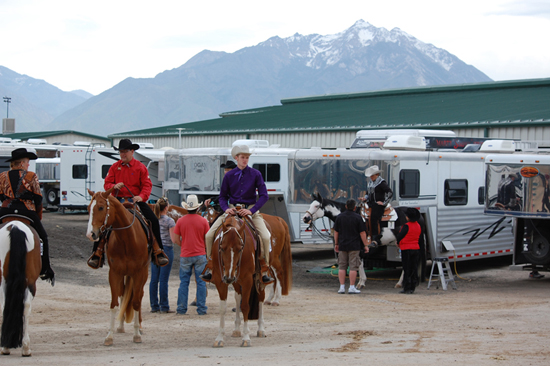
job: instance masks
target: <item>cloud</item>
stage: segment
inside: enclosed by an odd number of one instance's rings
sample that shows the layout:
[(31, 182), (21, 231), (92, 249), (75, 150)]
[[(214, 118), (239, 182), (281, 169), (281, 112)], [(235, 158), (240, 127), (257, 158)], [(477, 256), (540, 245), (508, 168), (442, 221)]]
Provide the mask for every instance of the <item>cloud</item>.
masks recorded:
[(550, 20), (550, 3), (546, 0), (522, 0), (520, 1), (515, 1), (500, 5), (500, 9), (496, 11), (490, 12), (489, 11), (488, 15), (503, 15), (514, 16), (537, 17), (548, 19)]

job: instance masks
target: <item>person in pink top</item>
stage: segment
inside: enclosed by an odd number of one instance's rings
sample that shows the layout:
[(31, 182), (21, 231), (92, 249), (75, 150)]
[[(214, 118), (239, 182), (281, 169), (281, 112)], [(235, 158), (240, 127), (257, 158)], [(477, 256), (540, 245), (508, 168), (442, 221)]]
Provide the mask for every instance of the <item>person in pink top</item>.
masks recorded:
[(187, 313), (188, 305), (189, 285), (191, 276), (194, 268), (195, 276), (197, 287), (196, 293), (197, 311), (199, 315), (204, 315), (207, 313), (206, 298), (206, 283), (199, 277), (207, 264), (205, 244), (205, 236), (210, 228), (206, 219), (197, 214), (197, 210), (203, 203), (199, 203), (196, 195), (189, 195), (186, 202), (182, 202), (182, 205), (189, 213), (178, 220), (174, 229), (175, 243), (181, 245), (180, 264), (180, 284), (178, 292), (177, 307), (177, 315), (183, 315)]

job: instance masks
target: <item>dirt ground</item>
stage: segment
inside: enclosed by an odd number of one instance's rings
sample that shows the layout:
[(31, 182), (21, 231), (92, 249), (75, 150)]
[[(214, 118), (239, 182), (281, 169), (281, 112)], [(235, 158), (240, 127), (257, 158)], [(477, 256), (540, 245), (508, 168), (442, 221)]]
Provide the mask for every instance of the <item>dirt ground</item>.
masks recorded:
[[(240, 348), (241, 339), (226, 336), (224, 349), (212, 348), (219, 326), (219, 301), (215, 287), (209, 285), (208, 315), (199, 317), (193, 307), (184, 315), (150, 313), (147, 283), (143, 303), (143, 344), (132, 343), (132, 327), (126, 324), (126, 333), (115, 335), (113, 347), (104, 347), (103, 342), (108, 330), (110, 293), (108, 283), (108, 267), (93, 271), (85, 263), (92, 246), (85, 236), (87, 215), (83, 213), (45, 213), (44, 223), (50, 237), (53, 267), (57, 275), (55, 288), (40, 281), (30, 320), (32, 358), (22, 358), (18, 349), (8, 356), (0, 356), (0, 365), (98, 365), (113, 364), (136, 365), (172, 365), (178, 363), (197, 365), (240, 365), (247, 364), (312, 365), (357, 364), (362, 363), (386, 365), (550, 365), (550, 274), (541, 280), (528, 279), (528, 272), (509, 271), (510, 257), (458, 264), (458, 272), (463, 279), (457, 278), (458, 290), (427, 289), (427, 284), (421, 284), (414, 295), (399, 294), (394, 285), (400, 273), (397, 269), (370, 274), (366, 286), (359, 295), (337, 295), (338, 279), (328, 274), (307, 272), (311, 268), (328, 266), (336, 262), (330, 248), (314, 248), (297, 245), (293, 247), (294, 282), (291, 294), (283, 298), (280, 307), (264, 306), (267, 338), (252, 338), (252, 348)], [(176, 309), (179, 262), (175, 262), (169, 284), (170, 307)], [(226, 319), (226, 334), (231, 334), (234, 318), (233, 312)], [(251, 321), (251, 335), (256, 333), (257, 325)], [(228, 306), (234, 306), (232, 295)]]

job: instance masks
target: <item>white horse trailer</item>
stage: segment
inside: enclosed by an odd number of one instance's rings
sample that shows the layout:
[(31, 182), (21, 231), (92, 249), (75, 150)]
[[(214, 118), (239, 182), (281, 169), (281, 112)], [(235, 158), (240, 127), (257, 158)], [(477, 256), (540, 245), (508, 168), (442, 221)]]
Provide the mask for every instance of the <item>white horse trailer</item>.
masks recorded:
[[(119, 153), (113, 148), (107, 148), (102, 145), (98, 146), (93, 145), (87, 146), (67, 146), (60, 148), (60, 158), (61, 162), (60, 175), (61, 181), (60, 188), (61, 192), (60, 201), (60, 208), (63, 213), (66, 210), (82, 210), (86, 209), (91, 199), (88, 190), (95, 191), (100, 191), (104, 190), (104, 181), (110, 167), (114, 163), (120, 159)], [(155, 201), (162, 196), (162, 188), (161, 183), (158, 179), (159, 173), (159, 162), (164, 160), (164, 150), (142, 149), (135, 151), (134, 158), (145, 164), (148, 168), (153, 187), (150, 199)]]
[(485, 213), (503, 220), (513, 220), (514, 224), (513, 247), (513, 262), (512, 269), (539, 270), (550, 271), (550, 155), (548, 150), (544, 151), (537, 151), (509, 154), (495, 154), (486, 156), (486, 180)]
[[(324, 197), (341, 202), (366, 195), (367, 182), (363, 172), (368, 166), (379, 165), (383, 171), (383, 175), (394, 192), (392, 206), (410, 206), (418, 208), (426, 221), (428, 258), (443, 256), (458, 261), (512, 254), (512, 228), (510, 219), (495, 219), (484, 215), (484, 158), (488, 152), (478, 151), (483, 139), (459, 138), (444, 134), (425, 137), (410, 133), (406, 136), (395, 136), (384, 141), (382, 150), (379, 141), (388, 135), (374, 136), (369, 143), (365, 136), (361, 136), (363, 148), (344, 149), (308, 149), (252, 148), (249, 165), (262, 171), (274, 209), (266, 207), (261, 211), (283, 217), (289, 225), (292, 241), (307, 244), (332, 243), (332, 223), (326, 218), (315, 221), (313, 229), (301, 220), (312, 202), (311, 193), (318, 192)], [(167, 152), (164, 188), (166, 194), (179, 201), (183, 195), (195, 194), (205, 198), (218, 195), (223, 174), (220, 164), (230, 159), (230, 148), (177, 149)], [(400, 256), (396, 246), (385, 246), (382, 254), (373, 260), (375, 266), (399, 266)], [(474, 147), (465, 145), (475, 143)]]

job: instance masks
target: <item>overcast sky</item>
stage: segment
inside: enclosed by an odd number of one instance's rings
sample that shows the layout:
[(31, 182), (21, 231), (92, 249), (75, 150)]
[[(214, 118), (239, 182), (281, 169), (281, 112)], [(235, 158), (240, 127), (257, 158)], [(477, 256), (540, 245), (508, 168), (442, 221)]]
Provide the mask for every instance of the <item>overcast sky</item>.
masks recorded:
[(316, 0), (242, 1), (212, 0), (208, 1), (160, 0), (150, 1), (130, 0), (0, 0), (0, 64), (18, 73), (44, 80), (66, 91), (82, 89), (96, 95), (112, 87), (128, 77), (149, 78), (163, 71), (179, 67), (201, 50), (233, 52), (244, 47), (255, 45), (273, 36), (284, 38), (296, 34), (336, 34), (350, 27), (359, 19), (389, 30), (397, 27), (422, 41), (446, 50), (479, 69), (494, 80), (505, 80), (550, 77), (550, 0), (467, 0), (457, 1), (435, 0), (358, 0), (324, 1)]

